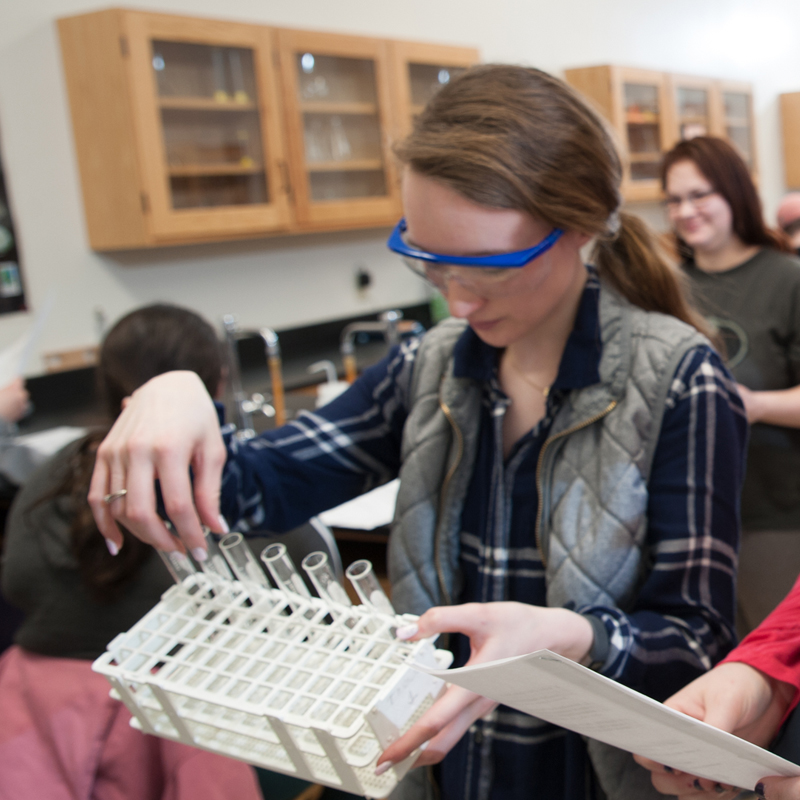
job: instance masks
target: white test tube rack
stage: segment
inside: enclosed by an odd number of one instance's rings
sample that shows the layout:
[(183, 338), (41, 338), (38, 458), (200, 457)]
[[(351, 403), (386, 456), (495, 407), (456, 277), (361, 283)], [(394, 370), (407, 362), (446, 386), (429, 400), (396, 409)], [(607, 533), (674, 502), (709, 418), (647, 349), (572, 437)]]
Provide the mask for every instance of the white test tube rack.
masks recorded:
[(415, 762), (418, 752), (380, 776), (373, 774), (378, 756), (425, 712), (444, 689), (444, 681), (411, 668), (411, 662), (439, 668), (448, 667), (453, 655), (435, 648), (430, 640), (403, 642), (394, 638), (395, 627), (416, 618), (385, 614), (365, 605), (343, 606), (324, 600), (194, 573), (166, 591), (160, 602), (129, 631), (118, 635), (92, 667), (113, 685), (112, 695), (125, 703), (133, 717), (131, 724), (145, 732), (201, 748), (269, 769), (371, 798), (385, 798)]

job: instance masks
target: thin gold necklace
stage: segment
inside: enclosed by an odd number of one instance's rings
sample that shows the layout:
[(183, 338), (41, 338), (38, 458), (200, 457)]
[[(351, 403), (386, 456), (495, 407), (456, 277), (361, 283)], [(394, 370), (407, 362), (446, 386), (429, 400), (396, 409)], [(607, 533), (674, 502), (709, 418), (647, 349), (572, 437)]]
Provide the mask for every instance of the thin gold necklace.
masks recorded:
[(509, 365), (512, 369), (522, 380), (542, 394), (545, 399), (548, 398), (551, 387), (552, 384), (543, 387), (532, 380), (520, 369), (516, 363), (509, 358)]

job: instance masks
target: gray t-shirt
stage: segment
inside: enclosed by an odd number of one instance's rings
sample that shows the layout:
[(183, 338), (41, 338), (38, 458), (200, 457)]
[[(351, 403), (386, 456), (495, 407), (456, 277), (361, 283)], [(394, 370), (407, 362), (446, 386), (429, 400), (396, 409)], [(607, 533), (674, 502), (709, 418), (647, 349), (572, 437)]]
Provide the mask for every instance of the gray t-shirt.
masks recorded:
[[(800, 258), (770, 249), (763, 249), (749, 260), (725, 272), (705, 273), (690, 262), (684, 265), (696, 304), (701, 312), (720, 331), (726, 347), (726, 362), (738, 382), (753, 390), (781, 390), (800, 384)], [(745, 530), (783, 530), (800, 528), (800, 430), (758, 423), (752, 426), (748, 453), (747, 472), (742, 492), (742, 523)]]

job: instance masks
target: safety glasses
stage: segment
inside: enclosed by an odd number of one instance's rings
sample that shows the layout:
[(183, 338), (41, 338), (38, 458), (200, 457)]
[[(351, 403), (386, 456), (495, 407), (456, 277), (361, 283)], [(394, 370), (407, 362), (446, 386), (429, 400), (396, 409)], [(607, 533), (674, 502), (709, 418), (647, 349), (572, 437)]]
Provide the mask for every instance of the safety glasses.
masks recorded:
[(406, 219), (401, 219), (386, 242), (389, 249), (401, 255), (406, 265), (413, 271), (427, 280), (445, 294), (451, 279), (468, 289), (482, 295), (502, 293), (509, 279), (515, 275), (517, 270), (552, 248), (563, 234), (562, 229), (555, 229), (543, 240), (533, 247), (522, 250), (484, 256), (457, 256), (434, 253), (418, 249), (408, 244), (406, 240)]

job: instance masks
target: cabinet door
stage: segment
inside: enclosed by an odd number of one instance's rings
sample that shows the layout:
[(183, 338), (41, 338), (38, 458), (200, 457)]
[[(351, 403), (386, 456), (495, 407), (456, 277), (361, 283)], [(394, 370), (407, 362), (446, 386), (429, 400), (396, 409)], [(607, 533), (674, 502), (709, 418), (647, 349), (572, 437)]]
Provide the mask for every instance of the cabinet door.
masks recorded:
[(480, 60), (477, 49), (432, 45), (420, 43), (391, 41), (393, 95), (395, 99), (396, 119), (396, 139), (402, 139), (411, 132), (414, 119), (438, 91), (452, 79)]
[(280, 29), (277, 33), (280, 56), (293, 196), (299, 225), (305, 229), (394, 224), (400, 212), (396, 173), (389, 148), (389, 132), (392, 128), (387, 44), (379, 40)]
[(712, 134), (716, 124), (712, 97), (714, 89), (712, 80), (688, 76), (672, 75), (669, 80), (671, 97), (674, 109), (674, 128), (670, 147), (678, 141)]
[(125, 19), (134, 115), (152, 234), (157, 241), (186, 240), (257, 234), (288, 228), (289, 208), (285, 176), (281, 176), (281, 165), (285, 166), (281, 130), (278, 115), (278, 87), (274, 76), (269, 28), (143, 13), (128, 12)]
[(672, 107), (669, 100), (666, 76), (660, 73), (641, 70), (619, 69), (618, 74), (618, 104), (622, 106), (618, 112), (628, 161), (628, 167), (623, 183), (623, 194), (627, 200), (650, 200), (659, 198), (661, 193), (659, 176), (661, 159), (671, 143), (670, 130), (674, 127)]
[(720, 81), (717, 86), (717, 100), (720, 123), (716, 133), (727, 140), (737, 148), (747, 164), (752, 174), (756, 178), (757, 170), (755, 144), (755, 132), (752, 97), (752, 91), (749, 84), (740, 84)]

